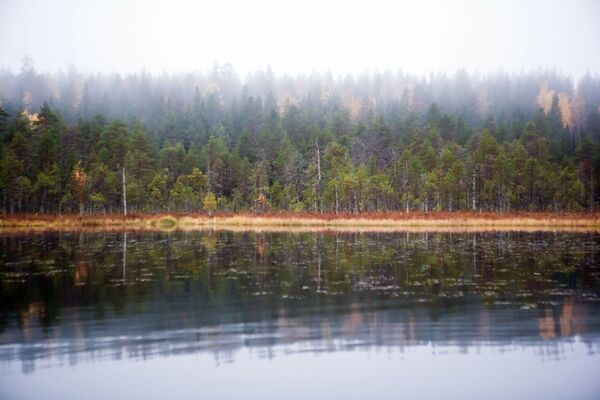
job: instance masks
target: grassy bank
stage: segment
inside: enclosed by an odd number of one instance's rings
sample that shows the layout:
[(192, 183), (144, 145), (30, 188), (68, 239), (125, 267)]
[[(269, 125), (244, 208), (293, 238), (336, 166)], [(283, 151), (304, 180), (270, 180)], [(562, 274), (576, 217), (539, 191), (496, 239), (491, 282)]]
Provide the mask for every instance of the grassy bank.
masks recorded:
[(75, 215), (50, 215), (28, 214), (10, 215), (0, 217), (0, 230), (29, 229), (37, 230), (54, 229), (141, 229), (190, 229), (273, 230), (362, 230), (383, 231), (406, 230), (578, 230), (600, 231), (600, 213), (509, 213), (431, 212), (429, 213), (383, 213), (345, 214), (277, 213), (267, 214), (235, 213), (218, 213), (212, 218), (204, 214), (134, 214), (126, 217), (119, 214), (89, 214), (82, 217)]

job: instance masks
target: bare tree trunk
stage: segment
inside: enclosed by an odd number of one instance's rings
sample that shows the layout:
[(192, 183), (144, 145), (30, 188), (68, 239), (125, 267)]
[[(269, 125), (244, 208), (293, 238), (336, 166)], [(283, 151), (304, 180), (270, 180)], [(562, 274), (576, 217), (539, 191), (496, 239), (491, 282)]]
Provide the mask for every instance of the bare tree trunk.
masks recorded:
[(393, 192), (394, 194), (392, 207), (393, 205), (394, 210), (398, 210), (398, 185), (399, 185), (397, 169), (397, 159), (396, 152), (393, 148), (392, 152), (393, 162)]
[(126, 178), (125, 169), (123, 166), (122, 172), (123, 192), (123, 211), (125, 216), (127, 216), (127, 205), (126, 186)]
[(321, 178), (322, 180), (321, 172), (320, 151), (318, 140), (316, 137), (315, 142), (316, 147), (317, 163), (317, 176), (318, 174), (317, 186), (315, 189), (315, 191), (317, 195), (317, 199), (319, 211), (321, 214), (323, 211), (321, 197)]
[(437, 210), (440, 211), (442, 210), (442, 198), (441, 187), (441, 174), (438, 174), (438, 179), (437, 198)]
[(476, 184), (475, 173), (475, 169), (473, 169), (472, 180), (472, 188), (473, 192), (472, 197), (472, 211), (476, 211)]
[(409, 162), (405, 161), (404, 175), (403, 180), (403, 188), (406, 199), (406, 213), (409, 213), (409, 205), (408, 186), (408, 163)]

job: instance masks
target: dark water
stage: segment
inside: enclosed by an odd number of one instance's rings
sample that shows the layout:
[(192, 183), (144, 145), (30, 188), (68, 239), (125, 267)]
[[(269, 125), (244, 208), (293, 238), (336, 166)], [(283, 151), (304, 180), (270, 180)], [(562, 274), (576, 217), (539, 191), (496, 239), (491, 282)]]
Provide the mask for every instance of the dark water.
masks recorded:
[(285, 398), (478, 398), (587, 399), (600, 398), (600, 234), (590, 233), (236, 233), (228, 232), (70, 233), (0, 236), (0, 399), (42, 399)]

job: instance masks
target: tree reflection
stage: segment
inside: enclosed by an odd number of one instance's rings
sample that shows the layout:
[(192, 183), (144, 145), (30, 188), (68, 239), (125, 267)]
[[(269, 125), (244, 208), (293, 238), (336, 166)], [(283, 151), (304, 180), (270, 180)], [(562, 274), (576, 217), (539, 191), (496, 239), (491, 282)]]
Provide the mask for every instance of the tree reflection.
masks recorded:
[(396, 349), (425, 343), (454, 344), (464, 349), (485, 342), (507, 347), (554, 341), (579, 335), (593, 347), (600, 332), (598, 235), (578, 233), (326, 233), (212, 232), (80, 233), (48, 233), (26, 236), (3, 236), (0, 241), (1, 270), (0, 359), (20, 358), (30, 371), (36, 359), (64, 353), (74, 360), (119, 356), (146, 357), (183, 352), (208, 351), (232, 354), (241, 347), (266, 347), (272, 350), (292, 342), (313, 351), (382, 346)]

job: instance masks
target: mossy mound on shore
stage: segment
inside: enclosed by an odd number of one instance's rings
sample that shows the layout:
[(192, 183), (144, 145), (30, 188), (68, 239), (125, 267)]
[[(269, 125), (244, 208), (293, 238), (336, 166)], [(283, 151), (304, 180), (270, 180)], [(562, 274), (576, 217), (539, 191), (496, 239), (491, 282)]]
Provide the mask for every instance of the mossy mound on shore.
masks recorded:
[(174, 217), (170, 215), (168, 215), (155, 220), (152, 220), (150, 223), (151, 226), (165, 229), (174, 228), (178, 225), (178, 220)]

